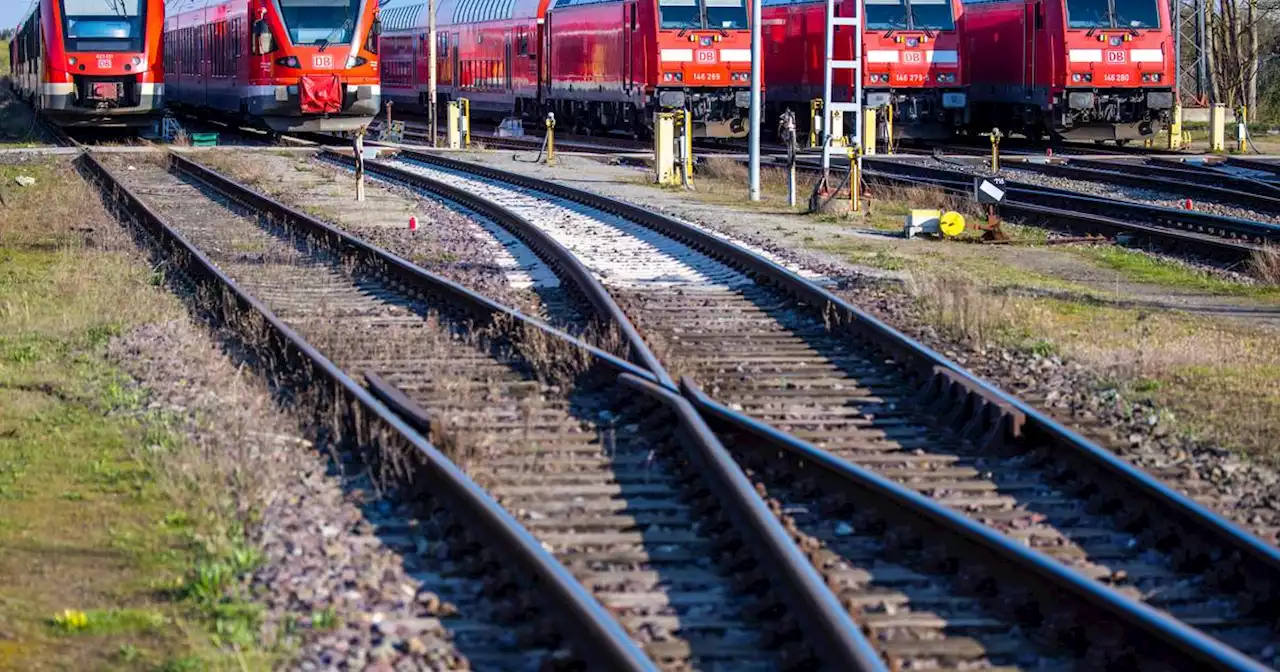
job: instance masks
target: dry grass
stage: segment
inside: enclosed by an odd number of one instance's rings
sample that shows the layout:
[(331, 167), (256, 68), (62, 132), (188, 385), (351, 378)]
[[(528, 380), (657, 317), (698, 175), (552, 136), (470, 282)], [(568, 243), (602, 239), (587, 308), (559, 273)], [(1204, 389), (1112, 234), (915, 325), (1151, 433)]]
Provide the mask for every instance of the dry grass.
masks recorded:
[(1272, 286), (1280, 286), (1280, 250), (1271, 247), (1254, 253), (1248, 264), (1248, 273), (1260, 282)]
[(1280, 416), (1280, 351), (1274, 347), (1274, 332), (1234, 322), (1168, 311), (1151, 312), (1132, 308), (1116, 307), (1097, 300), (1016, 296), (991, 292), (965, 277), (944, 275), (916, 279), (910, 286), (928, 320), (953, 339), (979, 346), (1015, 347), (1045, 355), (1058, 353), (1128, 387), (1132, 394), (1150, 397), (1173, 412), (1181, 428), (1211, 442), (1242, 450), (1269, 461), (1279, 460), (1280, 428), (1274, 420)]

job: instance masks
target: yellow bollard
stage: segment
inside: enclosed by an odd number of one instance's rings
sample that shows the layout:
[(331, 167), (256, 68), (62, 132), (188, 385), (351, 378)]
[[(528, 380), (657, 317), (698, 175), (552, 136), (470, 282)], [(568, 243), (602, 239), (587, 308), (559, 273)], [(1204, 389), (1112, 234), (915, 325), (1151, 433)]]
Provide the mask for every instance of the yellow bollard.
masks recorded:
[(461, 121), (460, 126), (462, 135), (463, 147), (469, 149), (471, 144), (470, 121), (470, 108), (469, 99), (465, 98), (459, 98)]
[(863, 107), (862, 111), (863, 121), (863, 151), (865, 155), (872, 156), (876, 154), (877, 122), (878, 108)]
[(1222, 104), (1214, 104), (1210, 109), (1210, 126), (1209, 130), (1210, 152), (1220, 152), (1225, 151), (1225, 106)]
[(819, 98), (810, 100), (810, 120), (809, 147), (814, 148), (819, 147), (822, 141), (822, 130), (821, 128), (823, 119), (822, 112), (823, 101)]
[(885, 108), (885, 153), (891, 155), (894, 153), (894, 136), (893, 132), (894, 124), (893, 118), (894, 116), (894, 108), (892, 103), (888, 103)]
[(460, 123), (460, 116), (461, 108), (459, 102), (455, 100), (448, 101), (447, 118), (447, 138), (448, 148), (456, 150), (461, 148)]
[(657, 184), (664, 185), (678, 184), (675, 168), (675, 113), (669, 112), (659, 112), (655, 114), (654, 133), (655, 178)]
[(1236, 151), (1242, 153), (1246, 151), (1248, 109), (1248, 105), (1242, 105), (1237, 114), (1237, 146)]
[(861, 147), (855, 145), (847, 150), (850, 163), (849, 176), (849, 180), (850, 202), (851, 212), (860, 212), (861, 181), (859, 156), (861, 155)]
[(555, 122), (554, 113), (548, 113), (545, 121), (546, 135), (546, 157), (545, 164), (553, 167), (556, 163), (554, 141), (554, 136)]
[(1182, 146), (1182, 108), (1180, 102), (1175, 102), (1172, 113), (1172, 118), (1168, 133), (1168, 149), (1173, 150), (1179, 150)]
[(1001, 131), (994, 127), (990, 135), (991, 149), (991, 169), (993, 173), (998, 173), (1000, 169), (999, 152), (999, 146), (1002, 135)]

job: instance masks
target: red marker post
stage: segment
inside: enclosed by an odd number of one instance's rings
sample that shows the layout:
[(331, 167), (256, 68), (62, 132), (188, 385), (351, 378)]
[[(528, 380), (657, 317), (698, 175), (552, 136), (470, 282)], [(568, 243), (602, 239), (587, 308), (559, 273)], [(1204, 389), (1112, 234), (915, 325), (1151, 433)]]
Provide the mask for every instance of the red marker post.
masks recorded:
[(417, 220), (415, 216), (410, 216), (408, 224), (408, 229), (411, 231), (416, 231), (418, 226)]

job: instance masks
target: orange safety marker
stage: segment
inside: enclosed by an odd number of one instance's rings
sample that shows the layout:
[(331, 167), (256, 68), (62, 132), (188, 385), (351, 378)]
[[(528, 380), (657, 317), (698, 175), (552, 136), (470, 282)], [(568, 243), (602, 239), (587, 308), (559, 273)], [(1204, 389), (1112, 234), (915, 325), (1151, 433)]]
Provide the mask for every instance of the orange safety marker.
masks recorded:
[(415, 216), (410, 216), (408, 224), (408, 229), (411, 231), (416, 231), (418, 226), (417, 220)]
[(1191, 199), (1185, 199), (1184, 204), (1184, 209), (1190, 210), (1194, 209), (1193, 207), (1193, 203)]

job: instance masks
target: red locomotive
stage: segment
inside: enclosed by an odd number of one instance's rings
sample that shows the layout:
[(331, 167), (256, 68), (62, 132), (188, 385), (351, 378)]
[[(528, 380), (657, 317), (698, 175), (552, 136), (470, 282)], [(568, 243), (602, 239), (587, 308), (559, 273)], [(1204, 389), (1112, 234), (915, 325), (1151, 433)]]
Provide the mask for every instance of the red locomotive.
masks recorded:
[(1035, 140), (1047, 135), (1072, 140), (1115, 141), (1120, 144), (1157, 133), (1169, 122), (1174, 100), (1174, 39), (1170, 29), (1169, 5), (1159, 0), (997, 0), (993, 2), (969, 2), (966, 11), (966, 30), (971, 41), (972, 83), (975, 123), (979, 130), (993, 127), (1020, 132)]
[[(438, 101), (467, 97), (474, 114), (495, 117), (517, 115), (531, 120), (554, 111), (558, 125), (588, 132), (621, 130), (644, 136), (651, 130), (654, 112), (680, 107), (690, 111), (695, 136), (723, 138), (746, 136), (750, 75), (750, 38), (746, 0), (440, 0), (437, 15)], [(401, 109), (424, 110), (427, 104), (428, 63), (426, 5), (388, 9), (382, 74), (385, 95)]]
[(160, 61), (162, 29), (165, 11), (164, 0), (40, 0), (16, 31), (11, 46), (11, 76), (14, 89), (55, 123), (64, 126), (148, 126), (164, 107), (164, 70)]
[(378, 69), (380, 24), (376, 0), (195, 0), (196, 8), (169, 16), (165, 23), (166, 89), (171, 103), (221, 113), (277, 131), (351, 131), (369, 123), (382, 106)]
[[(967, 60), (962, 17), (963, 5), (957, 0), (863, 0), (863, 105), (893, 114), (895, 136), (922, 138), (947, 137), (967, 124)], [(786, 107), (798, 112), (823, 95), (826, 0), (764, 0), (763, 25), (766, 50), (764, 60), (770, 113), (777, 114)], [(852, 71), (837, 69), (834, 73), (832, 100), (854, 102), (855, 90)], [(836, 27), (833, 59), (851, 61), (855, 42), (848, 28)], [(838, 2), (839, 16), (854, 16), (853, 0)]]

